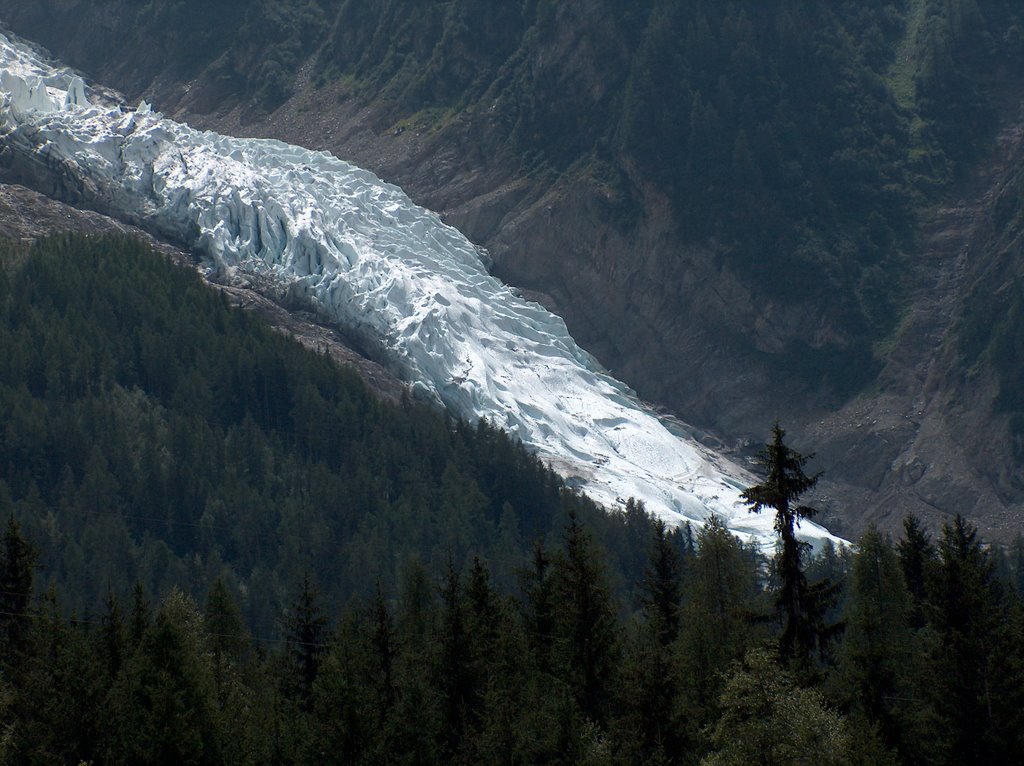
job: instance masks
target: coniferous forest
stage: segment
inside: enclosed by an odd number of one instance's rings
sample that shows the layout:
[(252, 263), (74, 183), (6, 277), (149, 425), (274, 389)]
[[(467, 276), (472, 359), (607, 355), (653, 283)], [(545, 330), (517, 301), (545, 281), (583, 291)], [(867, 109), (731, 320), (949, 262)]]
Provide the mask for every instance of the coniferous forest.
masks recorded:
[(0, 515), (0, 762), (16, 764), (995, 764), (1020, 762), (1024, 745), (1024, 538), (1007, 549), (989, 547), (961, 516), (932, 536), (911, 516), (896, 541), (871, 530), (851, 549), (811, 551), (793, 535), (800, 520), (814, 514), (800, 499), (814, 485), (813, 462), (789, 447), (777, 426), (761, 455), (764, 482), (746, 490), (751, 509), (776, 514), (778, 552), (746, 547), (714, 519), (700, 530), (669, 530), (631, 502), (624, 513), (606, 514), (568, 489), (520, 446), (486, 423), (465, 424), (410, 400), (394, 406), (376, 399), (356, 377), (235, 308), (191, 271), (175, 267), (133, 240), (68, 236), (0, 249)]

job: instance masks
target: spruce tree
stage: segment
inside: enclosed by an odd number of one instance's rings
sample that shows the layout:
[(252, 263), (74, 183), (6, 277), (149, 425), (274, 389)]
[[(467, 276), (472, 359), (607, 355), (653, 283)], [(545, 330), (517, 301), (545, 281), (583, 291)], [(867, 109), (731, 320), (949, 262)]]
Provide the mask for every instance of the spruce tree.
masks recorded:
[(834, 597), (834, 591), (828, 583), (811, 588), (806, 578), (803, 559), (810, 546), (797, 539), (795, 529), (801, 521), (811, 519), (818, 511), (808, 506), (795, 504), (796, 500), (816, 485), (819, 475), (807, 475), (803, 470), (810, 457), (794, 451), (783, 442), (785, 431), (775, 422), (772, 431), (772, 441), (761, 450), (759, 460), (766, 480), (745, 490), (741, 495), (754, 514), (770, 508), (775, 510), (774, 528), (780, 539), (780, 547), (776, 559), (776, 570), (781, 584), (775, 605), (784, 625), (778, 647), (784, 660), (807, 666), (815, 649), (822, 651), (826, 646), (831, 630), (824, 624), (824, 615)]
[(522, 598), (523, 619), (528, 645), (538, 669), (542, 673), (551, 673), (553, 669), (552, 659), (552, 650), (555, 627), (554, 606), (555, 596), (550, 557), (541, 543), (537, 542), (534, 546), (530, 567), (522, 573)]
[(307, 763), (359, 763), (373, 747), (383, 728), (376, 713), (371, 687), (370, 670), (372, 649), (363, 630), (362, 619), (353, 608), (342, 619), (329, 649), (324, 656), (313, 691), (312, 714), (309, 718), (309, 740), (304, 747)]
[(396, 617), (400, 647), (396, 660), (396, 704), (385, 736), (395, 751), (403, 757), (397, 761), (424, 765), (441, 762), (440, 746), (442, 713), (440, 696), (429, 677), (434, 650), (433, 643), (437, 633), (438, 608), (434, 597), (436, 590), (419, 559), (412, 558), (407, 562), (402, 575), (399, 596), (399, 607)]
[(991, 674), (993, 681), (991, 696), (993, 700), (994, 730), (991, 738), (993, 758), (1002, 758), (1008, 762), (1017, 759), (1024, 753), (1024, 606), (1016, 601), (1010, 605), (1009, 614), (1005, 614), (997, 630), (992, 656)]
[(552, 759), (543, 757), (542, 753), (552, 750), (552, 698), (559, 695), (557, 683), (549, 676), (537, 673), (527, 648), (525, 634), (517, 613), (506, 604), (497, 602), (492, 630), (494, 639), (486, 660), (486, 679), (482, 694), (478, 729), (473, 738), (472, 749), (466, 759), (466, 763), (549, 763)]
[(606, 579), (589, 534), (582, 526), (576, 514), (572, 510), (566, 532), (563, 553), (555, 562), (555, 617), (561, 673), (573, 689), (579, 709), (593, 722), (600, 725), (606, 721), (619, 648), (615, 612)]
[(672, 545), (666, 523), (661, 519), (655, 519), (654, 524), (654, 535), (648, 565), (645, 573), (643, 599), (645, 616), (654, 629), (661, 646), (667, 646), (675, 640), (679, 632), (682, 591), (682, 561), (679, 554)]
[(311, 573), (305, 571), (299, 596), (287, 615), (285, 621), (285, 635), (287, 651), (293, 685), (304, 705), (308, 704), (321, 661), (327, 647), (327, 618), (320, 605), (319, 591), (313, 581)]
[(137, 650), (120, 673), (109, 697), (109, 722), (106, 728), (107, 755), (101, 760), (107, 763), (201, 764), (222, 762), (222, 723), (217, 713), (215, 681), (200, 613), (191, 599), (176, 589), (162, 602), (153, 622), (147, 629)]
[(1010, 565), (1012, 573), (1014, 591), (1018, 599), (1024, 602), (1024, 534), (1018, 532), (1011, 544), (1009, 552)]
[(655, 521), (653, 538), (644, 582), (642, 620), (637, 626), (622, 664), (622, 678), (618, 692), (621, 712), (613, 724), (618, 761), (625, 763), (653, 763), (662, 761), (675, 762), (684, 752), (684, 728), (676, 718), (676, 697), (679, 687), (679, 670), (672, 648), (680, 629), (680, 610), (682, 595), (681, 558), (671, 544), (665, 522), (659, 519)]
[(724, 677), (732, 663), (741, 659), (760, 637), (763, 607), (758, 603), (759, 591), (756, 554), (727, 529), (721, 518), (713, 515), (698, 532), (697, 546), (684, 581), (686, 597), (683, 604), (680, 634), (674, 648), (681, 678), (681, 690), (679, 697), (680, 714), (691, 744), (698, 742), (706, 735), (706, 727), (715, 720)]
[(150, 623), (149, 603), (146, 598), (144, 588), (141, 583), (136, 582), (133, 588), (132, 599), (132, 608), (129, 620), (129, 637), (132, 648), (138, 647)]
[(393, 619), (378, 582), (377, 592), (369, 614), (372, 650), (371, 657), (371, 683), (376, 691), (378, 716), (381, 721), (385, 720), (395, 701), (395, 664), (398, 652), (398, 643)]
[(937, 704), (945, 713), (953, 761), (962, 764), (1000, 763), (995, 742), (1000, 704), (993, 692), (996, 682), (994, 661), (1000, 629), (1007, 617), (1002, 594), (995, 580), (991, 557), (977, 538), (977, 530), (958, 514), (952, 522), (944, 525), (938, 547), (939, 558), (931, 595), (935, 608), (936, 626), (942, 638), (939, 683), (934, 690)]
[(438, 638), (439, 653), (435, 670), (436, 677), (435, 684), (442, 694), (442, 727), (448, 759), (452, 760), (459, 750), (477, 700), (477, 681), (474, 671), (471, 643), (469, 632), (466, 598), (458, 575), (449, 559), (447, 575), (441, 594), (443, 603), (441, 629)]
[(911, 628), (911, 602), (892, 543), (876, 529), (872, 528), (860, 538), (853, 563), (850, 593), (845, 615), (847, 628), (840, 654), (840, 667), (843, 689), (848, 696), (850, 709), (878, 726), (885, 744), (908, 751), (911, 740), (900, 735), (908, 733), (911, 723), (905, 712), (910, 709), (902, 701), (913, 697), (908, 678), (913, 662), (914, 640)]
[(27, 650), (31, 624), (29, 612), (32, 597), (33, 573), (36, 555), (34, 549), (22, 535), (20, 526), (13, 514), (9, 517), (4, 533), (0, 561), (0, 663), (12, 663)]
[(100, 652), (104, 661), (108, 686), (115, 679), (126, 657), (127, 638), (125, 626), (119, 602), (112, 589), (108, 585), (108, 592), (105, 605), (105, 611), (101, 618), (100, 633)]
[(226, 697), (228, 689), (237, 668), (244, 658), (250, 645), (247, 632), (238, 607), (231, 595), (223, 578), (219, 577), (210, 589), (204, 608), (204, 620), (212, 655), (212, 664), (219, 697), (223, 701)]
[(904, 536), (897, 544), (897, 552), (906, 585), (912, 600), (911, 622), (915, 628), (923, 627), (927, 619), (928, 581), (932, 569), (935, 565), (936, 553), (930, 537), (914, 514), (908, 514), (903, 521)]
[(105, 691), (101, 677), (104, 673), (95, 645), (84, 626), (65, 619), (60, 612), (55, 591), (51, 589), (41, 597), (37, 613), (32, 622), (32, 635), (27, 652), (20, 664), (17, 704), (18, 720), (14, 729), (19, 755), (9, 761), (13, 763), (69, 763), (92, 762), (96, 759), (108, 713), (105, 707)]

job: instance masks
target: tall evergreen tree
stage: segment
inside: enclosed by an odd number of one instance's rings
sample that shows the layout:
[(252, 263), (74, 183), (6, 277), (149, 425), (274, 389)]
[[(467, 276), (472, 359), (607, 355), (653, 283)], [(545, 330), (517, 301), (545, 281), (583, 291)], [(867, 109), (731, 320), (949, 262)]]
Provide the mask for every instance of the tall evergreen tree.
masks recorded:
[(162, 603), (151, 626), (145, 632), (141, 645), (123, 669), (111, 691), (104, 762), (116, 764), (148, 763), (161, 764), (204, 764), (222, 762), (223, 731), (217, 711), (216, 690), (201, 616), (195, 602), (175, 589)]
[(20, 525), (13, 514), (9, 518), (4, 531), (0, 561), (0, 663), (11, 663), (27, 649), (30, 633), (31, 624), (29, 611), (32, 597), (33, 575), (36, 554), (30, 543), (22, 536)]
[(289, 664), (293, 687), (305, 705), (309, 700), (322, 658), (327, 648), (327, 618), (320, 604), (320, 594), (308, 569), (304, 574), (299, 594), (285, 618), (284, 624), (287, 656)]
[(562, 555), (555, 560), (555, 612), (560, 671), (572, 687), (580, 710), (594, 723), (603, 724), (607, 719), (619, 646), (615, 613), (605, 576), (589, 534), (573, 511), (569, 515)]
[(1024, 605), (1014, 601), (998, 625), (991, 660), (992, 687), (990, 692), (993, 703), (993, 729), (991, 744), (993, 756), (1007, 761), (1020, 760), (1024, 750)]
[(682, 574), (683, 564), (680, 555), (672, 545), (666, 523), (661, 518), (654, 521), (654, 533), (648, 565), (645, 572), (643, 600), (646, 619), (652, 625), (659, 642), (664, 646), (671, 644), (678, 636), (680, 621), (680, 611), (682, 598)]
[(342, 619), (328, 650), (325, 654), (314, 686), (309, 741), (304, 749), (307, 763), (359, 763), (373, 749), (375, 736), (379, 739), (383, 729), (380, 713), (375, 710), (372, 690), (371, 649), (363, 628), (361, 616), (356, 609), (350, 609)]
[(915, 628), (923, 627), (927, 619), (928, 582), (933, 568), (936, 563), (936, 552), (930, 537), (915, 515), (909, 514), (903, 520), (904, 535), (897, 543), (897, 552), (906, 585), (912, 600), (911, 620)]
[(396, 704), (386, 735), (404, 762), (425, 765), (441, 762), (440, 746), (442, 718), (440, 696), (428, 677), (434, 651), (433, 643), (437, 633), (437, 619), (436, 588), (430, 581), (422, 564), (415, 558), (407, 562), (402, 578), (402, 586), (399, 593), (399, 608), (396, 615), (401, 649), (396, 659)]
[[(850, 594), (845, 616), (847, 628), (840, 654), (840, 669), (851, 710), (879, 726), (884, 742), (911, 756), (916, 743), (910, 731), (911, 725), (904, 700), (912, 698), (913, 692), (909, 685), (909, 674), (913, 665), (914, 638), (911, 627), (911, 600), (904, 582), (898, 559), (890, 541), (873, 527), (860, 539), (854, 559)], [(920, 708), (922, 701), (914, 706)]]
[(1018, 598), (1024, 603), (1024, 533), (1018, 532), (1011, 544), (1009, 551), (1009, 557), (1014, 589)]
[(390, 712), (395, 700), (395, 664), (398, 651), (398, 642), (393, 619), (378, 583), (378, 589), (370, 611), (371, 642), (373, 651), (371, 664), (373, 679), (372, 684), (376, 690), (378, 699), (377, 703), (381, 719), (385, 718)]
[(554, 758), (552, 700), (560, 696), (564, 687), (549, 675), (539, 673), (527, 647), (526, 637), (517, 612), (499, 601), (495, 605), (492, 642), (482, 669), (486, 677), (482, 693), (479, 726), (465, 760), (469, 763), (549, 763)]
[(935, 608), (935, 625), (942, 638), (939, 681), (935, 689), (937, 706), (945, 713), (952, 762), (960, 764), (982, 764), (1000, 762), (997, 717), (1000, 701), (995, 695), (995, 654), (1001, 625), (1005, 623), (1005, 603), (995, 578), (990, 555), (977, 539), (977, 530), (958, 514), (951, 522), (944, 525), (938, 547), (939, 559), (930, 596)]
[(763, 605), (759, 604), (758, 563), (754, 552), (729, 531), (720, 517), (713, 515), (698, 532), (696, 549), (684, 581), (686, 596), (683, 604), (680, 636), (674, 647), (680, 675), (681, 691), (677, 702), (682, 725), (686, 727), (688, 740), (695, 749), (703, 739), (706, 729), (718, 716), (718, 705), (723, 679), (733, 662), (739, 661), (763, 634)]
[(550, 556), (542, 544), (538, 541), (533, 548), (530, 566), (521, 574), (523, 596), (522, 600), (523, 618), (528, 645), (540, 672), (547, 673), (552, 672), (552, 651), (555, 628), (554, 604), (555, 598)]
[(129, 620), (129, 637), (132, 647), (137, 647), (141, 642), (144, 635), (150, 624), (149, 602), (146, 598), (144, 589), (141, 583), (135, 582), (132, 593), (132, 607)]
[(442, 594), (442, 620), (438, 637), (439, 653), (436, 669), (436, 685), (442, 696), (442, 727), (449, 760), (453, 760), (461, 748), (474, 708), (477, 704), (477, 680), (473, 661), (466, 600), (459, 576), (450, 561)]
[(250, 644), (247, 630), (242, 619), (240, 610), (231, 595), (223, 578), (218, 578), (208, 593), (204, 609), (204, 622), (212, 655), (212, 663), (215, 681), (220, 699), (225, 701), (239, 666), (247, 653)]
[(87, 627), (73, 618), (69, 621), (61, 614), (55, 591), (51, 589), (41, 596), (38, 612), (32, 622), (32, 635), (24, 665), (25, 673), (19, 680), (17, 742), (20, 753), (13, 763), (69, 763), (94, 762), (100, 758), (101, 743), (107, 722), (106, 693), (109, 686), (97, 644)]
[(754, 514), (770, 508), (775, 511), (774, 528), (780, 539), (780, 548), (776, 558), (776, 570), (781, 584), (775, 605), (784, 625), (778, 646), (783, 659), (807, 666), (815, 649), (824, 650), (832, 629), (824, 624), (824, 615), (834, 597), (834, 590), (828, 582), (813, 588), (809, 586), (804, 569), (804, 557), (809, 545), (797, 539), (795, 529), (801, 520), (811, 519), (818, 511), (812, 507), (794, 504), (797, 499), (816, 485), (819, 474), (807, 476), (803, 469), (810, 457), (802, 455), (788, 447), (783, 441), (785, 434), (777, 422), (772, 428), (772, 441), (761, 450), (758, 460), (765, 475), (765, 481), (743, 491), (742, 497)]
[(125, 659), (127, 644), (126, 628), (118, 599), (109, 585), (105, 611), (101, 618), (100, 631), (100, 654), (104, 662), (108, 680), (112, 683), (116, 677)]
[(664, 760), (675, 762), (684, 752), (684, 728), (677, 719), (678, 708), (675, 698), (679, 688), (679, 669), (671, 646), (679, 635), (682, 592), (682, 565), (680, 556), (672, 546), (665, 523), (659, 519), (655, 526), (643, 587), (642, 623), (638, 624), (625, 654), (618, 693), (621, 710), (613, 725), (618, 761), (624, 763), (654, 763)]

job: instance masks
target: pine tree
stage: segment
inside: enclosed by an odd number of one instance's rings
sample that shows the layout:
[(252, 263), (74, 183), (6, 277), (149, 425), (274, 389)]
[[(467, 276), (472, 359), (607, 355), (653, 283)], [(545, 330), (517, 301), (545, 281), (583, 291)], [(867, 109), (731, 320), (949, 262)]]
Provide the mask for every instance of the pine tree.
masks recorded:
[(372, 651), (364, 633), (358, 613), (353, 608), (342, 619), (329, 649), (324, 656), (314, 689), (309, 741), (304, 748), (307, 763), (359, 763), (371, 746), (375, 733), (379, 735), (383, 727), (375, 714), (369, 668)]
[(994, 577), (991, 558), (977, 539), (977, 530), (958, 514), (952, 522), (944, 525), (938, 547), (939, 558), (930, 599), (935, 606), (936, 627), (942, 638), (940, 681), (935, 691), (937, 705), (945, 714), (951, 746), (951, 757), (955, 763), (978, 764), (998, 762), (993, 748), (999, 702), (992, 692), (995, 686), (994, 661), (1000, 627), (1006, 622), (1005, 605)]
[(438, 610), (435, 599), (436, 589), (430, 581), (425, 569), (416, 558), (409, 560), (402, 574), (399, 607), (396, 617), (400, 649), (396, 657), (396, 703), (387, 731), (383, 734), (394, 752), (399, 754), (398, 762), (426, 765), (441, 762), (440, 748), (441, 732), (441, 705), (438, 694), (429, 677), (434, 649), (433, 643), (437, 633), (436, 623)]
[[(911, 708), (903, 701), (910, 699), (912, 694), (908, 678), (913, 662), (914, 639), (911, 627), (911, 600), (904, 582), (898, 559), (890, 541), (873, 527), (860, 540), (854, 558), (849, 602), (846, 611), (847, 628), (840, 654), (840, 668), (844, 689), (850, 697), (850, 708), (879, 727), (884, 742), (891, 747), (901, 746), (901, 750), (908, 751), (912, 738), (902, 739), (901, 734), (910, 734), (910, 720), (903, 712)], [(924, 700), (912, 703), (919, 711)]]
[(990, 739), (993, 763), (1000, 759), (1008, 763), (1019, 759), (1024, 750), (1024, 605), (1014, 601), (998, 626), (991, 658), (992, 687), (990, 693), (993, 704), (993, 732)]
[(214, 676), (220, 698), (225, 701), (228, 689), (238, 665), (242, 662), (249, 648), (248, 635), (238, 607), (227, 588), (223, 578), (219, 577), (210, 589), (204, 609), (204, 622), (211, 649)]
[(772, 441), (762, 449), (759, 458), (766, 480), (744, 491), (741, 495), (753, 513), (759, 513), (767, 507), (776, 511), (774, 527), (781, 544), (776, 559), (776, 570), (781, 584), (775, 605), (783, 621), (783, 630), (779, 642), (780, 654), (785, 661), (808, 667), (815, 649), (824, 651), (831, 629), (824, 624), (824, 615), (834, 599), (834, 591), (828, 582), (814, 589), (809, 586), (804, 571), (803, 558), (810, 545), (796, 539), (795, 528), (800, 521), (812, 518), (817, 512), (811, 507), (793, 505), (797, 499), (816, 485), (819, 475), (808, 476), (803, 470), (810, 457), (790, 449), (783, 441), (785, 433), (777, 423), (773, 426)]
[(393, 620), (379, 585), (370, 613), (370, 624), (371, 628), (373, 685), (377, 691), (378, 718), (383, 721), (391, 711), (396, 696), (394, 671), (398, 648), (398, 643)]
[(912, 601), (911, 623), (916, 628), (923, 627), (927, 619), (928, 581), (936, 561), (936, 553), (930, 538), (915, 515), (911, 514), (903, 518), (904, 536), (897, 544), (897, 551), (905, 582)]
[(619, 648), (615, 613), (605, 576), (595, 552), (590, 537), (573, 510), (569, 515), (563, 553), (555, 562), (556, 601), (554, 608), (560, 664), (559, 671), (570, 683), (581, 711), (593, 722), (599, 725), (606, 721)]
[(551, 749), (551, 698), (558, 695), (560, 687), (550, 676), (538, 674), (531, 660), (522, 626), (515, 612), (503, 604), (497, 603), (493, 628), (494, 640), (486, 660), (486, 677), (482, 694), (478, 728), (474, 735), (466, 763), (547, 763), (553, 760), (542, 756), (545, 750)]
[(0, 562), (0, 665), (14, 663), (27, 649), (31, 624), (29, 611), (32, 597), (33, 573), (36, 555), (34, 549), (22, 535), (19, 523), (12, 514), (9, 518), (4, 534)]
[(534, 546), (530, 568), (522, 573), (523, 609), (523, 619), (529, 648), (539, 671), (543, 673), (552, 673), (552, 647), (555, 629), (554, 606), (555, 595), (551, 569), (551, 559), (541, 543), (537, 542)]
[(679, 696), (680, 715), (690, 743), (699, 743), (708, 725), (717, 717), (723, 679), (731, 664), (741, 659), (760, 637), (762, 619), (756, 557), (753, 552), (728, 530), (720, 517), (713, 515), (698, 532), (697, 546), (684, 582), (686, 595), (683, 605), (680, 635), (674, 649), (679, 667), (681, 688)]
[(19, 719), (15, 728), (17, 748), (21, 753), (11, 762), (38, 763), (51, 762), (70, 763), (89, 762), (95, 759), (107, 712), (104, 708), (105, 690), (102, 678), (105, 670), (87, 631), (82, 627), (68, 622), (60, 613), (55, 592), (51, 590), (41, 596), (38, 611), (32, 623), (32, 635), (27, 652), (19, 664), (17, 711)]
[(1019, 600), (1024, 601), (1024, 534), (1018, 532), (1011, 544), (1009, 553), (1010, 563), (1013, 579), (1014, 590)]
[(126, 630), (119, 602), (112, 589), (108, 585), (108, 592), (105, 605), (105, 611), (101, 618), (100, 637), (100, 653), (104, 660), (108, 684), (114, 681), (126, 657), (127, 647), (127, 639)]
[(654, 521), (654, 537), (648, 565), (645, 573), (643, 601), (648, 622), (653, 626), (659, 642), (663, 646), (667, 646), (675, 640), (679, 633), (680, 611), (682, 596), (682, 561), (678, 553), (671, 545), (666, 524), (661, 518)]
[(665, 523), (660, 519), (655, 522), (653, 538), (644, 583), (642, 619), (629, 644), (623, 664), (619, 694), (621, 712), (613, 724), (618, 759), (624, 763), (657, 763), (659, 759), (674, 763), (684, 752), (684, 728), (676, 718), (676, 698), (679, 688), (679, 669), (671, 646), (679, 635), (682, 589), (680, 556), (671, 544)]
[(450, 560), (442, 593), (442, 623), (438, 638), (439, 654), (436, 670), (436, 685), (442, 695), (442, 727), (448, 759), (453, 760), (462, 746), (471, 715), (477, 703), (477, 680), (475, 676), (470, 636), (467, 623), (467, 604), (459, 576)]
[(103, 761), (114, 764), (149, 763), (169, 764), (216, 763), (221, 761), (222, 734), (217, 708), (215, 684), (202, 619), (193, 601), (175, 589), (162, 603), (151, 626), (147, 629), (138, 649), (120, 673), (109, 697), (109, 722), (106, 730), (108, 751)]
[(308, 703), (319, 668), (321, 659), (327, 647), (327, 618), (319, 603), (319, 591), (314, 582), (310, 573), (306, 571), (303, 576), (302, 586), (298, 597), (286, 616), (284, 625), (285, 629), (286, 651), (291, 671), (293, 687), (304, 705)]
[(149, 604), (146, 598), (144, 589), (141, 583), (136, 582), (133, 588), (132, 608), (129, 621), (129, 637), (132, 647), (138, 647), (150, 623)]

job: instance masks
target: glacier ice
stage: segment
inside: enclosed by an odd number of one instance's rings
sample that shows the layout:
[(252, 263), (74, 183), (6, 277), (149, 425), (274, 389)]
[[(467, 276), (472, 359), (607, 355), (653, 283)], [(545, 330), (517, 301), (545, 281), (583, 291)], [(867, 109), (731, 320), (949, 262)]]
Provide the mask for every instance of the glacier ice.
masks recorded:
[[(771, 514), (750, 515), (738, 493), (754, 479), (738, 466), (673, 433), (621, 383), (610, 376), (573, 340), (560, 317), (521, 297), (488, 273), (475, 246), (431, 212), (414, 205), (400, 189), (335, 157), (270, 140), (239, 139), (196, 130), (163, 117), (144, 102), (135, 110), (109, 100), (91, 105), (83, 81), (74, 72), (46, 61), (27, 45), (0, 35), (0, 139), (8, 161), (44, 188), (189, 245), (201, 254), (208, 267), (228, 276), (261, 278), (304, 298), (344, 328), (375, 344), (378, 355), (420, 391), (464, 418), (485, 417), (524, 441), (558, 472), (609, 508), (632, 496), (672, 523), (690, 520), (699, 525), (715, 512), (741, 537), (764, 542), (773, 539)], [(804, 523), (800, 534), (812, 544), (835, 538), (819, 525)]]

